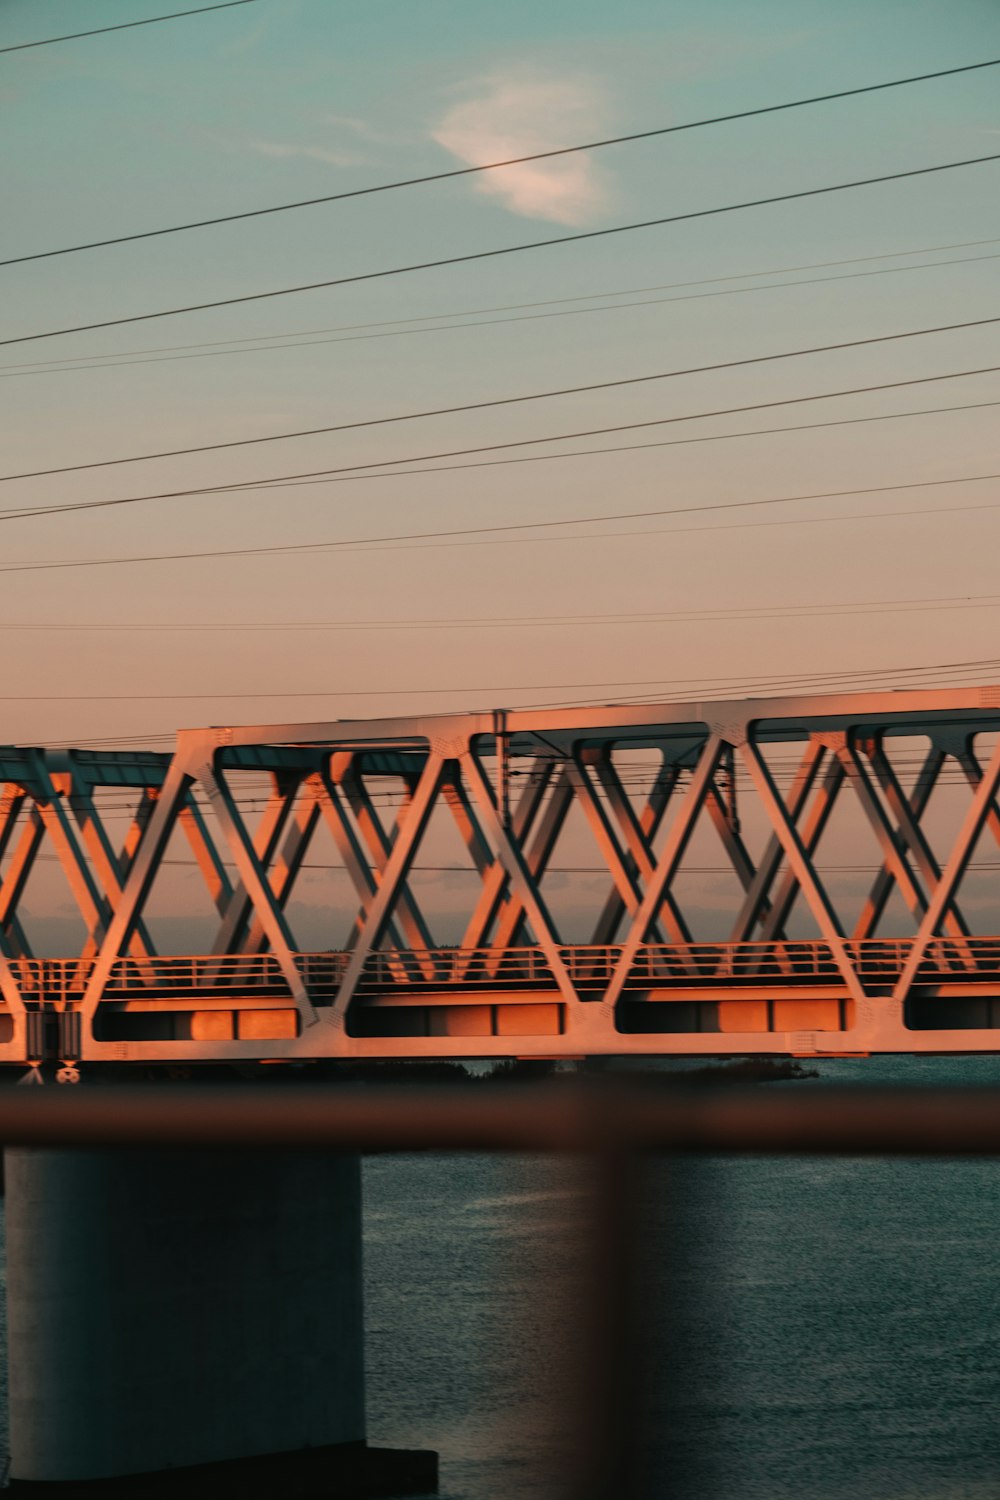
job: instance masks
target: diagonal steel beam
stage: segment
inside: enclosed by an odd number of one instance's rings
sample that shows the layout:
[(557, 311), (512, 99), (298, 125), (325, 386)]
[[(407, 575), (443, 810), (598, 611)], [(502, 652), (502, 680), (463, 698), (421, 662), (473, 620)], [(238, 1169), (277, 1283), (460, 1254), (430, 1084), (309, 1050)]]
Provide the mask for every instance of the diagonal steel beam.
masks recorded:
[(365, 914), (377, 889), (376, 879), (343, 803), (340, 787), (327, 770), (322, 775), (324, 798), (319, 804), (322, 815), (330, 831), (358, 898), (360, 910), (347, 943), (347, 948), (353, 948), (362, 929)]
[(9, 1011), (15, 1016), (23, 1016), (26, 1009), (10, 960), (6, 954), (0, 951), (0, 993)]
[[(635, 917), (641, 902), (643, 885), (652, 878), (655, 862), (651, 841), (643, 832), (607, 754), (600, 750), (596, 753), (585, 752), (571, 770), (575, 791), (612, 877), (618, 899), (628, 916)], [(666, 890), (661, 915), (654, 919), (650, 931), (655, 939), (685, 945), (691, 943), (691, 934), (671, 892)], [(622, 849), (609, 818), (595, 792), (587, 771), (592, 771), (604, 792), (609, 810), (615, 813), (626, 842), (626, 850)], [(596, 925), (593, 943), (598, 944), (604, 915), (603, 911)]]
[[(104, 921), (121, 900), (123, 877), (122, 863), (111, 843), (94, 801), (92, 789), (71, 771), (66, 778), (66, 792), (67, 800), (88, 853), (95, 873), (104, 893)], [(155, 946), (144, 923), (140, 919), (136, 924), (129, 948), (137, 957), (148, 957), (156, 953)], [(81, 956), (89, 957), (97, 948), (97, 935), (93, 933)]]
[(791, 870), (794, 874), (852, 998), (862, 1006), (867, 1004), (867, 996), (854, 964), (837, 915), (813, 865), (811, 857), (778, 792), (771, 773), (753, 740), (749, 737), (742, 747), (742, 754), (772, 827), (781, 843)]
[[(99, 889), (78, 841), (67, 813), (63, 795), (64, 778), (60, 773), (54, 779), (40, 754), (36, 759), (35, 776), (38, 786), (36, 807), (88, 930), (87, 956), (97, 951), (106, 933), (115, 905)], [(129, 945), (141, 950), (142, 942), (135, 923), (130, 930)]]
[[(569, 1007), (575, 1007), (580, 1000), (564, 961), (557, 932), (524, 853), (505, 825), (489, 780), (473, 749), (469, 745), (461, 754), (463, 774), (479, 807), (481, 821), (498, 860), (502, 863), (538, 946), (542, 950), (561, 995)], [(567, 806), (572, 797), (571, 779), (567, 776), (559, 779), (566, 789)], [(501, 941), (499, 932), (494, 947)], [(558, 821), (560, 827), (564, 811)]]
[[(798, 888), (794, 878), (784, 883), (780, 894), (771, 902), (770, 893), (784, 860), (784, 847), (776, 834), (771, 834), (730, 935), (730, 942), (745, 942), (750, 940), (758, 922), (765, 925), (764, 937), (779, 938), (784, 936), (784, 925)], [(792, 822), (797, 825), (806, 806), (827, 752), (823, 743), (810, 737), (788, 795), (788, 809)], [(836, 766), (836, 780), (839, 785), (843, 772)], [(828, 801), (830, 793), (828, 788), (824, 801)]]
[[(664, 815), (679, 778), (679, 766), (662, 762), (642, 812), (637, 816), (616, 768), (608, 755), (595, 764), (594, 769), (608, 802), (609, 807), (617, 819), (627, 846), (626, 867), (632, 874), (640, 874), (644, 881), (649, 879), (655, 862), (654, 843)], [(608, 945), (613, 943), (627, 908), (616, 889), (610, 895), (595, 927), (594, 940), (595, 944)], [(677, 927), (677, 941), (687, 943), (691, 940), (682, 915), (671, 903)]]
[[(930, 892), (934, 890), (940, 878), (940, 868), (920, 825), (917, 805), (923, 811), (937, 778), (932, 769), (935, 763), (943, 763), (944, 756), (934, 746), (930, 750), (919, 775), (911, 797), (907, 797), (885, 752), (881, 737), (877, 737), (868, 751), (874, 773), (899, 831), (899, 842), (905, 850), (908, 846)], [(952, 902), (945, 911), (944, 925), (950, 936), (969, 937), (970, 930), (957, 904)], [(892, 872), (886, 868), (882, 873), (888, 874), (894, 885)], [(855, 932), (856, 937), (870, 935), (866, 933)]]
[[(189, 795), (180, 809), (178, 820), (191, 848), (206, 886), (220, 917), (224, 917), (233, 898), (233, 887), (227, 870), (220, 856), (201, 811), (193, 796)], [(150, 802), (143, 824), (151, 816), (152, 806)], [(138, 815), (134, 827), (140, 825)]]
[(919, 921), (927, 909), (928, 896), (907, 863), (907, 851), (912, 848), (892, 824), (877, 794), (873, 780), (863, 762), (856, 746), (845, 732), (835, 753), (843, 766), (848, 780), (880, 846), (883, 862), (912, 915)]
[(352, 952), (341, 984), (327, 1019), (337, 1029), (344, 1030), (348, 1010), (369, 957), (376, 949), (386, 928), (392, 908), (403, 896), (408, 873), (426, 828), (448, 764), (439, 752), (431, 749), (415, 787), (406, 806), (406, 817), (399, 825), (383, 869), (379, 873), (377, 889), (364, 916), (363, 926)]
[[(980, 785), (983, 775), (982, 767), (973, 747), (973, 737), (969, 735), (961, 749), (957, 752), (956, 757), (970, 787), (974, 790)], [(994, 799), (988, 807), (986, 826), (990, 829), (998, 845), (1000, 845), (1000, 812)]]
[[(272, 772), (272, 789), (264, 812), (250, 842), (256, 860), (264, 873), (269, 869), (286, 827), (301, 783), (301, 776)], [(233, 889), (213, 945), (213, 953), (223, 955), (240, 952), (254, 913), (254, 901), (244, 881)], [(235, 804), (229, 799), (242, 829), (243, 821), (235, 811)]]
[[(344, 863), (358, 900), (358, 911), (344, 947), (351, 952), (361, 936), (369, 908), (378, 888), (378, 880), (364, 851), (344, 803), (339, 784), (334, 777), (340, 757), (334, 756), (332, 768), (328, 767), (320, 773), (323, 793), (317, 804)], [(413, 961), (391, 916), (383, 929), (392, 950), (408, 954), (394, 963), (389, 959), (393, 971), (401, 984), (409, 979), (407, 965), (413, 966)], [(421, 977), (428, 972), (426, 960), (416, 966), (416, 974)]]
[[(483, 879), (483, 888), (479, 900), (462, 939), (462, 949), (466, 951), (474, 950), (486, 945), (493, 926), (509, 898), (509, 882), (507, 874), (499, 860), (495, 858)], [(528, 771), (525, 784), (517, 801), (511, 820), (511, 835), (522, 848), (534, 827), (546, 795), (556, 774), (556, 765), (550, 758), (536, 757)], [(531, 854), (527, 856), (530, 867)]]
[[(521, 855), (533, 889), (537, 890), (544, 878), (573, 801), (573, 791), (567, 764), (559, 767), (553, 782), (551, 794), (541, 814), (526, 851), (520, 842), (512, 839)], [(508, 881), (509, 899), (499, 915), (491, 946), (498, 955), (508, 947), (526, 945), (530, 940), (526, 925), (529, 919), (523, 895), (523, 886), (513, 879), (509, 868), (504, 868)], [(546, 917), (554, 934), (555, 928), (546, 906)]]
[[(399, 808), (392, 833), (388, 833), (379, 816), (363, 777), (358, 770), (353, 756), (337, 756), (331, 768), (331, 780), (339, 783), (355, 818), (363, 840), (367, 845), (376, 884), (387, 867), (392, 851), (404, 825), (408, 822), (414, 794), (413, 785), (407, 784), (404, 800)], [(434, 948), (434, 938), (405, 879), (398, 893), (395, 920), (411, 949), (428, 951)]]
[[(303, 789), (312, 793), (308, 801), (299, 801), (294, 810), (287, 832), (269, 873), (269, 882), (279, 907), (284, 913), (320, 819), (319, 799), (325, 794), (321, 778), (314, 776), (308, 778)], [(253, 925), (243, 945), (242, 952), (257, 954), (265, 950), (267, 938), (263, 926), (258, 919)]]
[[(843, 767), (835, 756), (831, 756), (813, 796), (805, 816), (798, 826), (806, 854), (812, 859), (824, 834), (837, 799), (846, 779)], [(794, 868), (787, 868), (775, 894), (771, 911), (764, 919), (760, 935), (761, 942), (770, 943), (784, 937), (788, 919), (801, 885)]]
[[(581, 807), (602, 856), (615, 889), (628, 914), (634, 917), (641, 901), (641, 887), (636, 870), (627, 868), (622, 851), (605, 810), (600, 804), (583, 766), (575, 759), (569, 763), (568, 772), (576, 800)], [(658, 938), (662, 935), (655, 923)], [(675, 936), (674, 941), (684, 941)], [(650, 868), (647, 860), (647, 875)]]
[[(9, 957), (32, 958), (32, 948), (18, 916), (18, 906), (22, 898), (24, 889), (45, 836), (45, 828), (37, 808), (32, 806), (25, 821), (0, 886), (0, 932), (7, 938), (3, 948)], [(13, 832), (13, 820), (8, 829)]]
[(95, 956), (82, 1001), (81, 1012), (87, 1026), (91, 1027), (97, 1009), (103, 997), (115, 965), (126, 950), (158, 872), (181, 806), (188, 793), (192, 776), (178, 753), (171, 762), (147, 824), (142, 834), (123, 888), (120, 902), (111, 916), (106, 933)]
[[(15, 911), (11, 911), (7, 924), (0, 923), (0, 996), (12, 1015), (23, 1016), (26, 1009), (21, 992), (10, 961), (11, 957), (30, 957), (30, 950)], [(0, 798), (0, 859), (4, 857), (26, 799), (23, 789), (7, 783)]]
[(18, 820), (27, 798), (27, 794), (24, 789), (11, 783), (5, 783), (0, 798), (0, 861), (4, 858), (16, 828)]
[(718, 786), (714, 784), (710, 787), (706, 806), (710, 818), (745, 894), (751, 888), (756, 872), (756, 868), (740, 833), (733, 823), (730, 811)]
[[(874, 769), (904, 838), (909, 842), (911, 833), (919, 827), (919, 821), (926, 810), (947, 758), (945, 750), (932, 744), (922, 764), (910, 795), (906, 795), (881, 745), (875, 744), (872, 756)], [(891, 871), (883, 864), (875, 878), (855, 928), (854, 937), (861, 940), (870, 938), (874, 933), (895, 885)], [(928, 847), (925, 854), (932, 860), (934, 874), (929, 883), (933, 886), (941, 875)]]
[(212, 763), (207, 762), (200, 768), (197, 778), (207, 795), (228, 843), (242, 884), (247, 893), (298, 1010), (303, 1028), (315, 1024), (318, 1017), (296, 961), (294, 940), (268, 881), (262, 864), (225, 778)]
[(643, 899), (633, 919), (604, 997), (604, 1005), (611, 1008), (618, 1003), (640, 947), (646, 942), (648, 933), (663, 905), (665, 895), (683, 857), (723, 752), (724, 742), (716, 731), (706, 737), (676, 816), (667, 834), (663, 849), (647, 884)]
[(460, 775), (454, 773), (446, 777), (442, 785), (443, 798), (453, 814), (459, 833), (479, 876), (483, 878), (495, 862), (493, 852), (482, 831)]
[(905, 1003), (929, 943), (938, 933), (939, 927), (965, 873), (979, 837), (988, 820), (1000, 780), (1000, 742), (997, 743), (987, 769), (982, 775), (940, 880), (930, 899), (926, 913), (915, 937), (895, 990), (894, 998), (900, 1006)]

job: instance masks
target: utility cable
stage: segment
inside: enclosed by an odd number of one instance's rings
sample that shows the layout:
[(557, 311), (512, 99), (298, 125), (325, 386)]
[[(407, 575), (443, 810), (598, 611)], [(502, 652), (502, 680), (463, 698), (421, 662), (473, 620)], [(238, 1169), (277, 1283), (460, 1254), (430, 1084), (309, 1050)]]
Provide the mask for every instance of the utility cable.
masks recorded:
[[(203, 351), (235, 352), (229, 346), (254, 344), (266, 349), (274, 340), (295, 340), (274, 347), (308, 347), (309, 342), (321, 342), (319, 335), (362, 333), (369, 330), (393, 330), (450, 319), (477, 318), (496, 313), (529, 311), (540, 308), (556, 308), (572, 303), (600, 301), (612, 297), (638, 296), (649, 292), (668, 291), (837, 267), (998, 244), (996, 237), (892, 252), (758, 270), (662, 284), (604, 290), (596, 293), (442, 312), (414, 317), (310, 328), (224, 340), (213, 340), (140, 349), (62, 357), (0, 365), (0, 374), (23, 372), (58, 373), (60, 367), (101, 368), (103, 362), (124, 363), (142, 356)], [(962, 264), (998, 258), (992, 254), (934, 262), (913, 269)], [(908, 266), (882, 268), (856, 275), (879, 275), (908, 270)], [(852, 277), (799, 280), (787, 285), (810, 285), (826, 279), (852, 279)], [(93, 363), (76, 366), (77, 359)], [(754, 288), (734, 288), (738, 292)], [(730, 294), (725, 288), (718, 295)]]
[(602, 627), (678, 623), (698, 624), (722, 620), (793, 620), (846, 615), (893, 613), (915, 609), (936, 611), (945, 609), (1000, 607), (1000, 593), (974, 595), (912, 597), (784, 605), (740, 606), (598, 613), (530, 614), (492, 617), (480, 614), (461, 617), (417, 617), (361, 620), (357, 619), (306, 621), (283, 620), (135, 622), (118, 623), (78, 621), (9, 627), (27, 631), (67, 631), (75, 633), (188, 634), (296, 634), (304, 632), (358, 633), (371, 631), (448, 630), (598, 626)]
[[(108, 508), (160, 500), (256, 491), (273, 488), (300, 487), (310, 483), (339, 483), (362, 479), (390, 478), (398, 474), (413, 475), (472, 467), (484, 467), (490, 464), (450, 465), (440, 469), (397, 470), (372, 475), (364, 470), (419, 461), (420, 456), (323, 471), (307, 471), (288, 476), (172, 491), (28, 508), (0, 509), (0, 522)], [(804, 396), (734, 408), (660, 418), (611, 427), (501, 443), (422, 457), (445, 457), (561, 441), (604, 432), (616, 432), (712, 418), (718, 416), (798, 404), (1000, 371), (996, 366)], [(909, 418), (914, 416), (992, 407), (1000, 403), (996, 400), (952, 406), (763, 429), (608, 448), (496, 461), (492, 463), (524, 462), (721, 440), (774, 433)]]
[(635, 308), (742, 295), (755, 295), (776, 290), (960, 265), (1000, 259), (1000, 252), (933, 262), (925, 262), (826, 276), (676, 295), (573, 308), (561, 307), (550, 311), (450, 322), (421, 321), (425, 326), (386, 328), (374, 332), (343, 333), (327, 338), (315, 336), (274, 343), (256, 343), (252, 340), (231, 341), (235, 347), (217, 346), (181, 353), (119, 358), (98, 356), (89, 363), (56, 362), (52, 361), (0, 368), (0, 377), (5, 379), (100, 370), (165, 362), (173, 362), (324, 346), (341, 342), (367, 341), (445, 333), (456, 330), (615, 312)]
[[(0, 521), (119, 506), (156, 500), (200, 495), (223, 494), (337, 482), (393, 477), (394, 465), (537, 445), (595, 435), (653, 427), (812, 402), (997, 372), (1000, 365), (879, 384), (740, 406), (571, 432), (396, 459), (389, 459), (325, 470), (304, 471), (291, 475), (175, 491), (30, 508), (14, 507), (0, 510)], [(898, 419), (928, 413), (927, 411), (882, 414), (817, 424), (802, 424), (789, 428), (763, 429), (759, 432), (807, 430), (813, 426), (853, 425), (862, 422)], [(661, 443), (579, 451), (574, 457), (671, 444)], [(678, 439), (676, 444), (758, 435), (752, 430), (735, 434), (713, 434), (703, 439)], [(395, 471), (412, 475), (486, 465), (477, 464)], [(935, 409), (929, 411), (956, 411), (995, 406), (996, 400)], [(557, 454), (536, 456), (541, 460), (566, 456)], [(384, 474), (366, 472), (385, 468), (390, 471)], [(499, 462), (518, 462), (527, 460), (515, 459)]]
[(785, 351), (642, 375), (466, 403), (440, 408), (425, 409), (322, 426), (141, 454), (0, 475), (0, 483), (144, 462), (243, 447), (428, 419), (632, 386), (815, 355), (992, 325), (1000, 322), (999, 315), (974, 320)]
[[(335, 202), (458, 178), (542, 160), (660, 137), (699, 128), (746, 119), (998, 66), (999, 58), (961, 66), (732, 113), (523, 155), (489, 163), (458, 168), (258, 209), (245, 211), (51, 250), (31, 253), (0, 261), (0, 267), (183, 232)], [(18, 50), (14, 48), (0, 48), (0, 52)], [(231, 3), (247, 3), (247, 0), (231, 0)], [(46, 43), (28, 43), (21, 46), (42, 45)]]
[[(282, 544), (271, 547), (230, 548), (197, 553), (141, 555), (137, 557), (74, 560), (66, 563), (52, 562), (0, 565), (0, 572), (39, 568), (46, 569), (223, 556), (259, 555), (380, 548), (388, 544), (411, 544), (415, 547), (433, 540), (480, 537), (498, 541), (503, 533), (545, 531), (577, 525), (594, 525), (625, 521), (785, 505), (821, 499), (841, 498), (983, 482), (1000, 479), (1000, 472), (979, 475), (963, 476), (824, 492), (811, 492), (746, 501), (729, 501), (602, 514), (595, 516), (571, 516), (562, 519), (366, 536), (310, 543)], [(535, 537), (519, 537), (521, 541), (539, 540)], [(625, 536), (638, 533), (610, 533)], [(8, 623), (0, 628), (16, 628)], [(559, 537), (554, 540), (577, 539)]]
[[(981, 368), (767, 402), (592, 429), (425, 455), (426, 460), (455, 457), (482, 452), (532, 446), (596, 435), (641, 429), (848, 396), (1000, 371), (998, 366)], [(415, 458), (382, 460), (301, 474), (276, 484), (267, 480), (254, 481), (237, 486), (216, 486), (195, 493), (217, 493), (232, 489), (247, 490), (304, 486), (311, 483), (350, 482), (357, 478), (389, 478), (394, 466), (420, 461)], [(805, 430), (807, 425), (819, 426), (852, 425), (860, 422), (898, 419), (925, 412), (883, 414), (818, 424), (802, 424), (801, 428), (767, 429), (763, 431)], [(442, 472), (469, 467), (483, 467), (492, 465), (477, 464), (399, 471), (410, 474)], [(996, 405), (995, 400), (932, 410), (956, 411)], [(754, 435), (748, 433), (711, 435), (707, 438), (679, 439), (677, 443), (714, 440), (718, 437)], [(582, 450), (575, 456), (625, 450), (609, 448)], [(85, 509), (119, 502), (82, 502)], [(538, 461), (566, 456), (558, 454), (532, 456)], [(493, 462), (525, 462), (526, 457)], [(372, 474), (365, 471), (382, 469), (390, 472)], [(628, 445), (648, 447), (669, 445), (657, 443), (646, 445)], [(45, 513), (29, 510), (15, 515)], [(9, 513), (0, 509), (0, 520)]]
[(563, 235), (540, 240), (344, 276), (327, 280), (176, 307), (1, 339), (0, 347), (105, 328), (121, 326), (223, 307), (262, 301), (327, 288), (364, 282), (520, 253), (750, 209), (937, 173), (1000, 160), (1000, 152), (987, 155), (777, 195), (626, 224)]
[(473, 540), (383, 545), (347, 545), (320, 543), (172, 554), (164, 553), (135, 556), (41, 562), (29, 562), (0, 566), (0, 573), (56, 570), (155, 562), (196, 560), (205, 558), (254, 556), (282, 553), (298, 556), (332, 551), (332, 555), (403, 550), (427, 550), (531, 544), (563, 544), (568, 542), (622, 540), (650, 536), (680, 537), (695, 534), (709, 534), (715, 537), (738, 530), (852, 523), (884, 519), (895, 520), (914, 517), (996, 510), (1000, 508), (1000, 500), (993, 502), (825, 515), (817, 517), (786, 517), (777, 520), (748, 522), (731, 520), (724, 525), (707, 525), (640, 528), (631, 530), (538, 536), (494, 537), (488, 540)]
[[(278, 482), (260, 481), (222, 488), (233, 493), (257, 490), (306, 487), (328, 483), (346, 483), (418, 476), (436, 473), (456, 473), (474, 469), (559, 461), (574, 458), (647, 451), (662, 448), (742, 439), (748, 437), (809, 431), (852, 425), (908, 419), (919, 416), (977, 410), (1000, 405), (998, 399), (954, 405), (816, 422), (661, 440), (648, 443), (618, 444), (599, 447), (455, 464), (441, 464), (412, 469), (400, 468), (384, 472), (368, 472), (332, 474), (322, 478), (302, 478)], [(194, 490), (191, 494), (204, 494), (206, 490)]]
[[(616, 692), (624, 688), (642, 687), (664, 689), (697, 687), (715, 692), (736, 690), (760, 684), (760, 676), (738, 677), (728, 674), (722, 677), (699, 677), (679, 679), (604, 680), (575, 682), (453, 685), (415, 688), (411, 686), (373, 689), (328, 689), (320, 691), (238, 692), (233, 691), (164, 693), (94, 693), (47, 695), (5, 694), (5, 700), (23, 702), (45, 702), (214, 701), (224, 699), (380, 698), (404, 696), (435, 696), (451, 692), (492, 694), (513, 692), (608, 688)], [(850, 681), (856, 678), (952, 673), (1000, 668), (1000, 658), (985, 658), (929, 665), (834, 670), (811, 674), (797, 673), (774, 674), (766, 680), (802, 686), (816, 686), (831, 680)], [(12, 628), (5, 623), (1, 628)]]
[[(9, 46), (0, 47), (0, 54), (13, 52), (121, 30), (200, 14), (254, 2), (254, 0), (222, 0), (222, 2), (193, 9), (95, 29), (78, 33), (57, 36)], [(970, 71), (975, 67), (989, 66), (989, 63), (970, 65), (968, 69), (954, 70), (955, 71)], [(872, 87), (892, 87), (892, 83)], [(919, 80), (898, 80), (901, 83)]]

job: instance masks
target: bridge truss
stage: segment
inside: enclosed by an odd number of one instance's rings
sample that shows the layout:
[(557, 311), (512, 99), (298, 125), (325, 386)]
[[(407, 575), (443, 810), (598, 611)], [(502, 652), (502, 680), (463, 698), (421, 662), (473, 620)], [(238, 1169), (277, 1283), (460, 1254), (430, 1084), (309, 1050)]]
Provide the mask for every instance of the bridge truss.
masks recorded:
[[(507, 1055), (551, 1057), (593, 1054), (792, 1054), (1000, 1050), (1000, 863), (982, 859), (1000, 843), (1000, 688), (705, 702), (181, 731), (174, 753), (0, 748), (0, 1061), (181, 1061)], [(157, 954), (147, 913), (180, 833), (216, 912), (209, 953)], [(299, 946), (291, 918), (297, 885), (318, 830), (325, 828), (353, 890), (353, 914), (343, 938), (319, 949)], [(60, 864), (86, 935), (77, 954), (55, 958), (31, 951), (23, 892), (42, 853)], [(589, 832), (602, 903), (583, 941), (571, 941), (549, 898), (554, 852), (571, 815)], [(431, 887), (415, 871), (434, 819), (443, 816), (460, 838), (476, 888), (461, 930), (436, 937)], [(823, 849), (839, 810), (849, 801), (873, 854), (862, 896), (847, 913), (841, 877), (824, 866)], [(691, 909), (691, 861), (707, 829), (736, 894), (710, 914), (718, 932), (699, 935)], [(253, 818), (240, 787), (267, 783), (264, 811)], [(111, 792), (130, 809), (124, 837), (105, 809)]]

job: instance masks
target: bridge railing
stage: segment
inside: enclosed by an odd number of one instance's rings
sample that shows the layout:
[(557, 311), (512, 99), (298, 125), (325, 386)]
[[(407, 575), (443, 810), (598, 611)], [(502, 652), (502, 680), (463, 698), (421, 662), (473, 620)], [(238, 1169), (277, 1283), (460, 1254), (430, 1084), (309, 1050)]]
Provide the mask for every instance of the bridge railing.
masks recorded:
[[(742, 988), (772, 984), (777, 992), (786, 984), (839, 984), (842, 979), (834, 952), (826, 941), (797, 939), (733, 943), (644, 944), (637, 950), (624, 986), (626, 993), (727, 986), (737, 995)], [(480, 990), (497, 993), (557, 989), (557, 979), (546, 953), (540, 947), (470, 948), (381, 949), (367, 958), (355, 993), (361, 1000), (381, 995)], [(130, 956), (114, 962), (103, 995), (110, 1002), (159, 996), (230, 999), (290, 995), (289, 984), (276, 956), (268, 954)], [(1000, 936), (947, 936), (929, 940), (916, 973), (916, 984), (959, 980), (1000, 985)], [(95, 958), (8, 959), (9, 970), (26, 1004), (72, 1007), (80, 1003), (94, 969)], [(912, 940), (880, 938), (845, 942), (845, 950), (862, 983), (875, 995), (895, 985), (911, 952)], [(583, 999), (597, 999), (606, 989), (623, 958), (621, 945), (564, 945), (557, 951), (570, 980)], [(296, 954), (296, 966), (315, 1004), (332, 1003), (350, 964), (350, 951), (332, 950)]]

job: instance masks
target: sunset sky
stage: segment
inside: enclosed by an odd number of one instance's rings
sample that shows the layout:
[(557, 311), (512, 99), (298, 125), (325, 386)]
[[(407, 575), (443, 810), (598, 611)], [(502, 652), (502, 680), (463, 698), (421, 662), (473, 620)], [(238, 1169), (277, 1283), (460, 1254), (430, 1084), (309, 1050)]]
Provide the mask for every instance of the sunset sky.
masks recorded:
[[(1000, 401), (1000, 377), (991, 374), (482, 456), (566, 458), (183, 498), (6, 522), (0, 533), (6, 741), (91, 743), (131, 736), (160, 745), (176, 725), (306, 719), (640, 696), (740, 695), (776, 681), (999, 658), (965, 680), (1000, 680), (997, 480), (754, 507), (739, 517), (713, 506), (994, 473), (996, 407), (739, 438), (739, 432)], [(208, 14), (0, 55), (4, 259), (989, 59), (1000, 52), (1000, 12), (990, 0), (871, 3), (551, 3), (334, 5), (327, 0), (262, 0)], [(643, 375), (994, 316), (1000, 230), (995, 163), (505, 257), (1, 348), (6, 475)], [(1000, 152), (997, 70), (983, 71), (546, 162), (3, 268), (5, 338), (446, 257)], [(979, 368), (998, 362), (996, 327), (986, 327), (391, 426), (4, 483), (4, 509), (133, 496), (430, 454)], [(163, 12), (152, 0), (4, 0), (0, 47)], [(120, 563), (127, 556), (275, 547), (694, 507), (707, 512), (380, 547)], [(103, 566), (17, 570), (18, 566), (109, 559)], [(662, 443), (588, 458), (580, 449)]]

